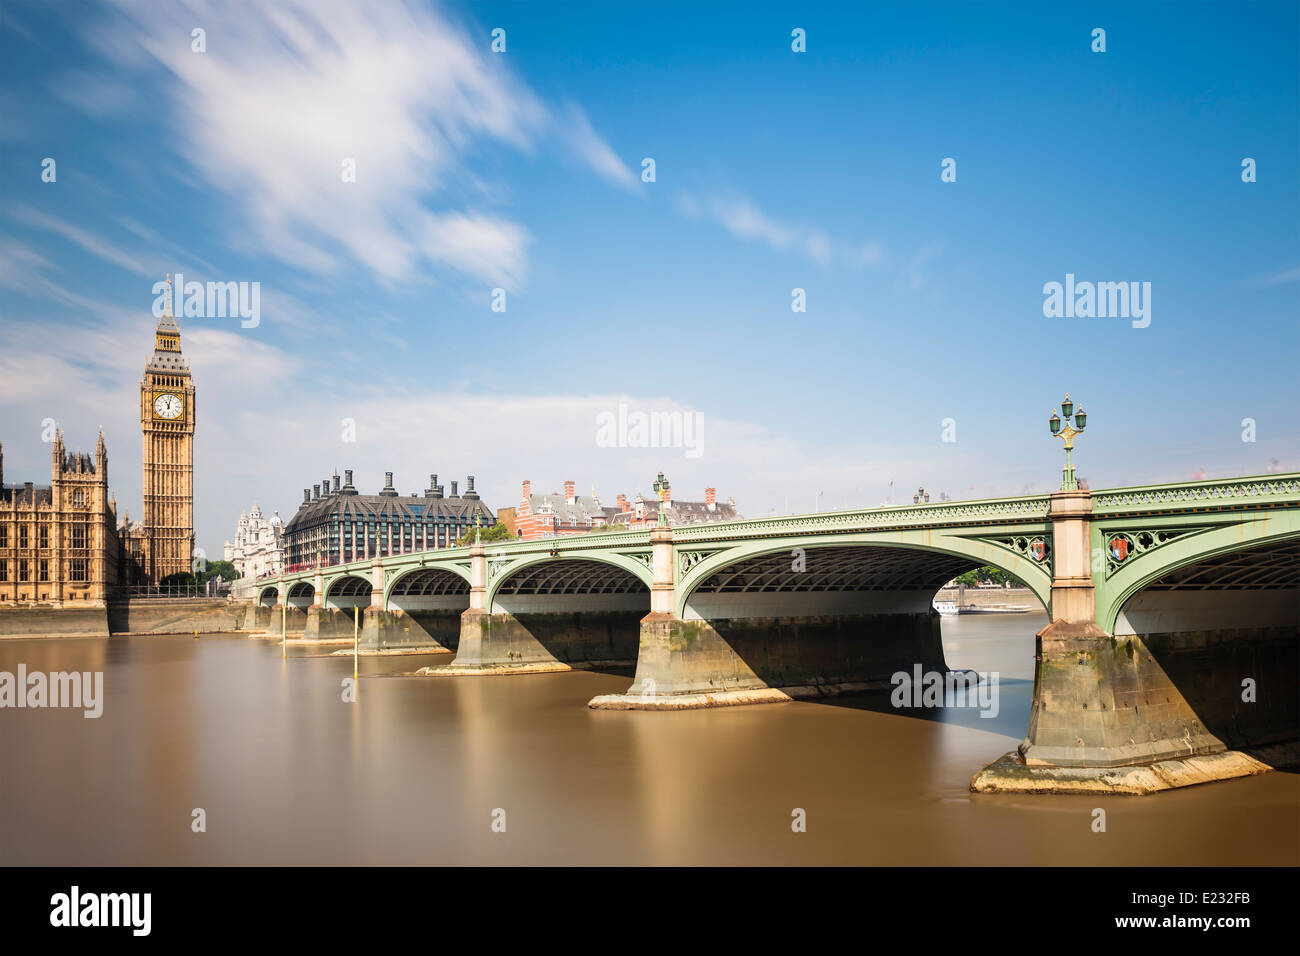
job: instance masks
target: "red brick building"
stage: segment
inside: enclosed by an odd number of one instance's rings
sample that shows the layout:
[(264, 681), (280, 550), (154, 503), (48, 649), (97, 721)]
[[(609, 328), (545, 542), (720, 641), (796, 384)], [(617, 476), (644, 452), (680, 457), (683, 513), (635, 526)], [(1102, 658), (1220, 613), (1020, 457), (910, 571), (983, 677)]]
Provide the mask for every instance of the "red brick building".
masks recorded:
[[(639, 492), (631, 501), (625, 494), (619, 494), (615, 506), (603, 506), (594, 489), (589, 496), (577, 496), (574, 480), (564, 481), (564, 493), (532, 494), (530, 480), (522, 483), (521, 501), (515, 510), (514, 527), (516, 537), (527, 539), (585, 534), (608, 524), (636, 527), (657, 523), (659, 502), (656, 498), (645, 499)], [(717, 503), (715, 488), (706, 488), (704, 502), (666, 501), (666, 515), (669, 524), (693, 524), (734, 519), (739, 517), (733, 498), (722, 504)]]

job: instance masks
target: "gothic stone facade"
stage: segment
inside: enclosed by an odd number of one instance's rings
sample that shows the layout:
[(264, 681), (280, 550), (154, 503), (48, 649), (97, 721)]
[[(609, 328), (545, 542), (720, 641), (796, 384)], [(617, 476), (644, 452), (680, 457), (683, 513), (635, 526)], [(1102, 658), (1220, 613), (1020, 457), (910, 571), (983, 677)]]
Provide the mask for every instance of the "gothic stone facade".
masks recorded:
[(117, 584), (158, 583), (168, 575), (190, 571), (194, 545), (193, 520), (193, 439), (195, 415), (195, 392), (187, 363), (181, 355), (180, 332), (171, 313), (170, 297), (155, 332), (155, 347), (140, 384), (140, 405), (143, 446), (144, 522), (117, 524), (116, 506), (108, 491), (107, 454), (101, 432), (93, 455), (67, 453), (57, 425), (53, 437), (51, 485), (3, 484), (3, 454), (0, 448), (0, 603), (76, 606), (82, 603), (104, 604)]
[(119, 544), (116, 533), (115, 505), (108, 491), (106, 450), (101, 432), (93, 455), (67, 453), (61, 432), (56, 427), (51, 456), (51, 484), (39, 487), (30, 482), (11, 486), (3, 484), (3, 451), (0, 447), (0, 604), (47, 604), (53, 606), (104, 605), (109, 589), (118, 580)]
[(140, 407), (143, 442), (143, 569), (145, 578), (155, 585), (171, 575), (190, 572), (194, 554), (193, 509), (193, 439), (195, 424), (195, 392), (189, 367), (181, 353), (180, 332), (173, 317), (168, 294), (167, 305), (157, 325), (154, 350), (140, 384)]

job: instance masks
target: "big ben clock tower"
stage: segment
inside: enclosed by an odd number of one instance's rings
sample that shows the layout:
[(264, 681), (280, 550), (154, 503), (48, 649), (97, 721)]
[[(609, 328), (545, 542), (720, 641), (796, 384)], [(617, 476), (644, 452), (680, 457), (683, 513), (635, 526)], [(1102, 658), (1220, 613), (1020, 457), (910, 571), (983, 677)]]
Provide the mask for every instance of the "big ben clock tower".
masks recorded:
[(168, 275), (164, 311), (156, 326), (155, 349), (147, 364), (141, 384), (141, 424), (143, 436), (143, 516), (144, 536), (142, 556), (146, 578), (155, 585), (175, 573), (190, 572), (194, 543), (193, 520), (193, 438), (195, 419), (195, 391), (187, 363), (181, 355), (180, 334), (172, 312), (171, 280)]

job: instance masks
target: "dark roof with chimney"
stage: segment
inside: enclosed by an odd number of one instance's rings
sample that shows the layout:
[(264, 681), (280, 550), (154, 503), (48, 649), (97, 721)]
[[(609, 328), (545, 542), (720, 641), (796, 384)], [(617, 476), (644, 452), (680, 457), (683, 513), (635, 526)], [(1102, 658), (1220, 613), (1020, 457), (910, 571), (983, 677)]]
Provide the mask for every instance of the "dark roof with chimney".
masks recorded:
[(592, 519), (604, 518), (610, 510), (603, 508), (598, 499), (592, 496), (575, 496), (575, 503), (569, 504), (563, 494), (552, 493), (550, 494), (530, 494), (529, 499), (530, 510), (533, 515), (553, 513), (561, 526), (584, 526)]
[(379, 494), (361, 495), (349, 483), (337, 491), (322, 489), (321, 495), (303, 503), (283, 527), (286, 535), (317, 527), (336, 519), (340, 521), (365, 521), (370, 520), (408, 522), (474, 523), (477, 515), (482, 515), (482, 527), (491, 527), (495, 522), (495, 517), (476, 493), (467, 489), (463, 495), (442, 497), (442, 485), (435, 485), (423, 495), (400, 495), (388, 484)]
[[(705, 502), (684, 501), (674, 500), (668, 503), (667, 514), (670, 525), (680, 525), (734, 520), (742, 517), (732, 499), (725, 501), (717, 501), (712, 511)], [(659, 504), (658, 498), (646, 498), (644, 502), (645, 521), (657, 519)], [(622, 524), (636, 519), (635, 501), (628, 510), (619, 512), (612, 520)]]

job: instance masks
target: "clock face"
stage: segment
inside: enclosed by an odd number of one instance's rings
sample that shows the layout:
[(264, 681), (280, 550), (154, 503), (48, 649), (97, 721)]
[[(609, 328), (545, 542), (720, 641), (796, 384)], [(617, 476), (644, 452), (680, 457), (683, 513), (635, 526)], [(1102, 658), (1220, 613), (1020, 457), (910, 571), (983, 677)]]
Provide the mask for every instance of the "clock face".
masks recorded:
[(153, 407), (156, 415), (160, 418), (168, 420), (174, 420), (181, 417), (184, 407), (182, 400), (176, 394), (164, 393), (156, 396)]

